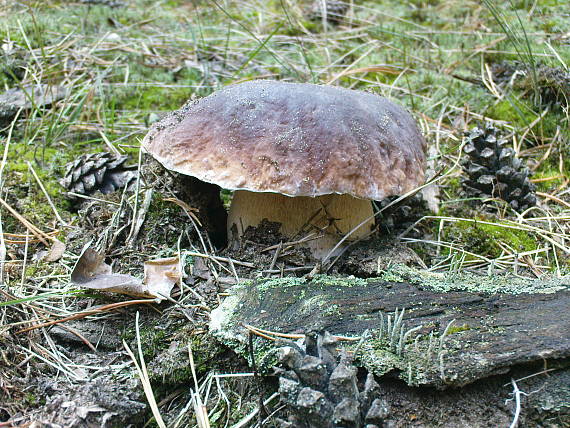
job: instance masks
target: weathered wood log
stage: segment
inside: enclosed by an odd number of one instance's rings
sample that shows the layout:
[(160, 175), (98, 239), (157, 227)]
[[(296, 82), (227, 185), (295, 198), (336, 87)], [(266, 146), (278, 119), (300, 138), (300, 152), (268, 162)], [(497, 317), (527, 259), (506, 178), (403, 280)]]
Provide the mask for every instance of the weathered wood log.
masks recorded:
[(67, 90), (63, 87), (59, 86), (37, 85), (33, 85), (20, 88), (12, 88), (0, 94), (0, 126), (5, 126), (10, 123), (20, 109), (27, 111), (35, 107), (47, 107), (64, 98), (67, 94)]
[[(408, 270), (405, 281), (390, 274), (383, 277), (399, 280), (316, 277), (311, 280), (298, 278), (262, 279), (238, 285), (223, 305), (212, 314), (212, 330), (227, 343), (232, 343), (237, 350), (246, 340), (245, 324), (282, 333), (302, 333), (308, 330), (326, 330), (334, 334), (363, 337), (357, 351), (357, 360), (368, 369), (378, 375), (397, 375), (410, 385), (426, 385), (438, 387), (462, 386), (493, 375), (507, 372), (514, 367), (548, 361), (548, 367), (568, 365), (570, 357), (570, 280), (565, 278), (547, 281), (486, 277), (440, 277)], [(356, 349), (355, 343), (347, 345)]]

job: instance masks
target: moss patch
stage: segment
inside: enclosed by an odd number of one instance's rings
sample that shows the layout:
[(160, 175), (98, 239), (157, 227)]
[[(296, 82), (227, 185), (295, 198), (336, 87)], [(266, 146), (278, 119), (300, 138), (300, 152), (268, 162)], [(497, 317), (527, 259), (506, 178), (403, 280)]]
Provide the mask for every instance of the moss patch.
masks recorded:
[(484, 256), (491, 258), (496, 258), (504, 254), (504, 247), (508, 248), (515, 252), (520, 253), (534, 250), (538, 248), (538, 244), (534, 236), (530, 233), (526, 231), (513, 228), (512, 225), (508, 225), (481, 223), (469, 221), (458, 221), (447, 225), (444, 230), (445, 240), (449, 242), (457, 243), (471, 253)]

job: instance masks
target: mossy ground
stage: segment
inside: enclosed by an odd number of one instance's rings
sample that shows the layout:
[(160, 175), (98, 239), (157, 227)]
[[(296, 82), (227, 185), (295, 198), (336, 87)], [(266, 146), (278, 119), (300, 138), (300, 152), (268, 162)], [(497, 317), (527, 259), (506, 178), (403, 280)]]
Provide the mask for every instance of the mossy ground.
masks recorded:
[[(521, 61), (531, 68), (533, 64), (564, 69), (570, 61), (564, 0), (499, 1), (500, 14), (494, 14), (485, 1), (353, 1), (345, 22), (338, 27), (311, 21), (306, 13), (312, 2), (269, 0), (206, 2), (130, 0), (117, 7), (55, 0), (37, 2), (5, 2), (0, 8), (0, 91), (41, 82), (67, 87), (68, 97), (53, 105), (20, 112), (19, 120), (0, 130), (0, 154), (6, 156), (0, 181), (1, 197), (32, 224), (68, 243), (68, 250), (56, 265), (32, 259), (44, 246), (34, 241), (24, 246), (26, 228), (2, 206), (0, 212), (7, 249), (4, 290), (15, 298), (69, 288), (68, 276), (84, 243), (99, 239), (101, 229), (84, 230), (89, 222), (68, 202), (59, 183), (66, 164), (83, 154), (113, 149), (131, 156), (131, 163), (137, 163), (140, 141), (151, 123), (191, 98), (205, 96), (229, 83), (262, 77), (302, 82), (326, 83), (371, 91), (395, 99), (413, 112), (432, 147), (435, 170), (446, 173), (440, 180), (441, 203), (438, 215), (423, 219), (418, 226), (424, 239), (409, 243), (434, 271), (490, 270), (539, 275), (568, 270), (568, 195), (563, 191), (568, 181), (570, 140), (567, 100), (547, 107), (534, 96), (533, 80), (494, 92), (485, 67), (501, 61)], [(523, 219), (497, 202), (498, 209), (484, 213), (480, 204), (463, 201), (458, 167), (446, 174), (458, 158), (463, 130), (489, 119), (501, 127), (523, 160), (533, 169), (542, 205)], [(141, 234), (144, 238), (134, 247), (124, 248), (128, 230), (118, 232), (115, 267), (141, 275), (140, 260), (173, 254), (190, 241), (180, 208), (154, 194)], [(145, 357), (169, 356), (155, 365), (157, 384), (189, 383), (187, 367), (172, 356), (183, 357), (183, 348), (191, 342), (200, 376), (214, 368), (217, 355), (200, 332), (183, 339), (148, 322), (143, 329)], [(85, 300), (68, 296), (40, 299), (38, 305), (53, 316), (66, 316), (89, 306)], [(18, 330), (20, 322), (38, 318), (36, 307), (1, 307), (10, 312), (0, 333)], [(33, 168), (66, 226), (61, 225), (29, 168)], [(385, 279), (410, 278), (414, 276), (394, 266), (383, 273)], [(122, 222), (131, 219), (136, 198), (128, 195)], [(23, 398), (26, 407), (42, 403), (30, 393), (12, 398)], [(18, 363), (27, 360), (30, 354), (17, 349), (9, 355)], [(230, 420), (237, 421), (249, 408), (228, 410)], [(511, 290), (528, 291), (523, 283), (511, 285)], [(324, 286), (334, 286), (329, 277), (319, 277)], [(117, 205), (108, 205), (109, 219)], [(178, 307), (175, 317), (190, 309)], [(476, 279), (468, 287), (481, 287)], [(222, 192), (226, 203), (232, 194)], [(172, 327), (183, 336), (184, 328)], [(505, 22), (512, 31), (505, 34)]]

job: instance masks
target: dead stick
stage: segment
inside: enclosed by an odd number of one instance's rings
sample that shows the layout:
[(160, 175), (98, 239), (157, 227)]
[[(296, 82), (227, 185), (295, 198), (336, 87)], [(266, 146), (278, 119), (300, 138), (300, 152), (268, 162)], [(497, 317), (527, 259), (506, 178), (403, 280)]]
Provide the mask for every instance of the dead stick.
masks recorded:
[(0, 197), (0, 203), (17, 219), (37, 237), (44, 245), (49, 246), (48, 240), (54, 239), (48, 235), (44, 232), (37, 228), (31, 223), (22, 216), (9, 205), (5, 200)]
[[(255, 327), (248, 324), (242, 324), (245, 328), (255, 333), (261, 333), (267, 335), (271, 335), (279, 337), (287, 338), (292, 339), (298, 339), (306, 337), (302, 334), (288, 334), (275, 332)], [(361, 339), (359, 338), (333, 335), (332, 337), (339, 340), (350, 341), (356, 341)]]
[(79, 319), (102, 312), (122, 307), (138, 304), (150, 303), (154, 303), (156, 301), (152, 299), (143, 299), (139, 300), (135, 300), (120, 302), (115, 303), (103, 306), (96, 309), (91, 310), (75, 314), (70, 316), (40, 324), (34, 325), (30, 327), (20, 330), (15, 333), (19, 334), (23, 333), (39, 328), (46, 327), (60, 323), (72, 320)]
[[(25, 238), (26, 236), (26, 234), (17, 234), (5, 232), (4, 231), (3, 235), (9, 237), (14, 237)], [(52, 232), (48, 232), (47, 235), (49, 236), (53, 236), (60, 232), (58, 231), (54, 231)]]
[(66, 330), (72, 334), (76, 336), (87, 346), (94, 352), (95, 352), (96, 354), (97, 350), (93, 344), (78, 331), (77, 330), (73, 328), (68, 326), (63, 325), (60, 327)]
[(536, 192), (537, 195), (551, 200), (561, 205), (563, 205), (567, 207), (570, 207), (570, 203), (567, 202), (553, 195), (541, 192)]
[(40, 188), (44, 194), (48, 202), (58, 221), (61, 225), (65, 227), (67, 225), (61, 217), (58, 212), (43, 184), (40, 179), (32, 165), (28, 160), (27, 162), (28, 168), (29, 168), (38, 184)]
[[(198, 257), (210, 259), (221, 262), (225, 262), (229, 263), (229, 258), (219, 256), (215, 256), (201, 253), (192, 251), (185, 251), (184, 254), (195, 257)], [(253, 263), (240, 261), (238, 260), (232, 259), (232, 261), (235, 265), (246, 266), (244, 267), (254, 268), (255, 266)]]

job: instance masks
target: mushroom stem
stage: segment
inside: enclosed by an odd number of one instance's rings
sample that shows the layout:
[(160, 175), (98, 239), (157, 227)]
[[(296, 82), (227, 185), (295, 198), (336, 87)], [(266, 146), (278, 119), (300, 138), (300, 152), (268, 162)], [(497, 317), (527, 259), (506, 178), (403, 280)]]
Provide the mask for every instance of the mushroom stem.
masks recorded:
[(349, 242), (366, 236), (374, 226), (372, 205), (370, 201), (356, 198), (350, 195), (343, 195), (333, 194), (314, 197), (290, 197), (285, 195), (273, 193), (261, 193), (238, 190), (234, 194), (228, 217), (228, 237), (233, 236), (231, 231), (234, 224), (238, 232), (238, 237), (242, 236), (249, 226), (257, 227), (264, 220), (281, 223), (280, 233), (287, 238), (301, 238), (311, 233), (316, 233), (317, 239), (309, 241), (307, 245), (315, 258), (324, 258), (342, 237), (356, 226), (368, 218), (371, 220), (352, 234)]

